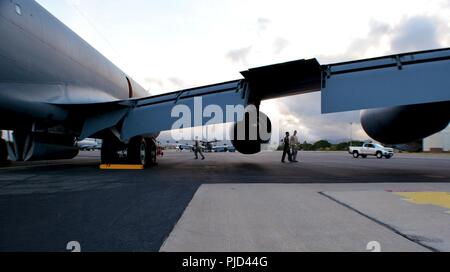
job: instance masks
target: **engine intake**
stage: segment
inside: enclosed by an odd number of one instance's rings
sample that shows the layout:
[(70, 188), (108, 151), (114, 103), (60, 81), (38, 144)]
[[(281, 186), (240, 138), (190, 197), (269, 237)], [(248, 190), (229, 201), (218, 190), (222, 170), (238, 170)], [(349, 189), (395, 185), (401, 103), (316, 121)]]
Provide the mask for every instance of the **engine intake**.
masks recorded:
[(75, 146), (75, 138), (70, 136), (65, 135), (41, 133), (13, 132), (13, 142), (10, 142), (8, 146), (8, 152), (11, 160), (20, 161), (56, 160), (61, 159), (71, 159), (78, 155), (79, 151), (78, 147)]

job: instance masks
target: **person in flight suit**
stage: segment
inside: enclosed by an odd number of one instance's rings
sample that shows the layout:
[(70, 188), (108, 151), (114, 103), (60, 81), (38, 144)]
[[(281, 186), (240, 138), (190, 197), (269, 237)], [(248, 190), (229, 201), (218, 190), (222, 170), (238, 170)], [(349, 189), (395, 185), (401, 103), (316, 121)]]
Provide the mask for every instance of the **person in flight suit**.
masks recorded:
[(294, 162), (298, 162), (297, 160), (298, 150), (299, 140), (297, 135), (297, 131), (294, 131), (293, 137), (292, 135), (290, 139), (290, 143), (292, 150), (292, 161)]
[(283, 140), (284, 143), (283, 154), (281, 162), (284, 163), (285, 163), (286, 153), (288, 156), (289, 163), (290, 162), (292, 162), (292, 156), (290, 150), (290, 136), (289, 132), (286, 132), (286, 135), (284, 139)]
[(205, 160), (205, 157), (202, 152), (200, 142), (198, 139), (198, 138), (197, 136), (195, 141), (194, 148), (195, 157), (196, 161), (198, 158), (198, 154), (200, 154), (202, 158), (202, 160)]

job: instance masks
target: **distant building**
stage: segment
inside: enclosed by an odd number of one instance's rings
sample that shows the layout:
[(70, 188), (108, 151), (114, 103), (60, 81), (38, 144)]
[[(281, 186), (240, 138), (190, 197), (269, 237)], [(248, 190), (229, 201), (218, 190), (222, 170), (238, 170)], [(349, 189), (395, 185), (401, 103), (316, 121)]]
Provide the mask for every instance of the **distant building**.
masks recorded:
[(424, 139), (423, 144), (423, 151), (426, 152), (450, 152), (450, 126), (444, 130), (427, 138)]

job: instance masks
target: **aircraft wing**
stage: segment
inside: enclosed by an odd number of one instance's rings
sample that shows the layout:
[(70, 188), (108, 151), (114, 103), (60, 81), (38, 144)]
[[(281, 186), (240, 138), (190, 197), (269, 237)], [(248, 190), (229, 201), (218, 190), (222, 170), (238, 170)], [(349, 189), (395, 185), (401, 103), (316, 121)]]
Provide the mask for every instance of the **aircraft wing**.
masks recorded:
[(201, 109), (211, 105), (219, 106), (224, 113), (228, 105), (244, 105), (253, 104), (258, 105), (263, 100), (318, 91), (322, 92), (322, 113), (328, 113), (373, 108), (388, 107), (445, 101), (450, 101), (450, 48), (408, 53), (348, 62), (325, 65), (320, 65), (316, 59), (300, 60), (251, 69), (242, 72), (243, 79), (218, 84), (183, 90), (177, 92), (133, 100), (113, 102), (119, 108), (101, 112), (86, 119), (81, 138), (89, 137), (102, 130), (113, 127), (117, 129), (122, 140), (126, 141), (134, 136), (149, 134), (172, 129), (172, 125), (180, 116), (171, 114), (175, 106), (182, 105), (191, 110), (191, 120), (197, 120), (193, 126), (200, 126), (211, 123), (212, 117), (194, 116), (200, 113), (193, 110), (198, 104), (201, 96)]
[[(206, 106), (214, 104), (225, 111), (228, 105), (246, 105), (248, 100), (248, 88), (239, 80), (228, 82), (196, 88), (189, 89), (171, 93), (144, 98), (110, 103), (121, 107), (120, 108), (98, 113), (87, 118), (81, 134), (80, 138), (87, 138), (105, 129), (113, 127), (120, 123), (120, 128), (118, 128), (122, 140), (126, 141), (134, 136), (141, 135), (151, 134), (171, 129), (173, 124), (180, 116), (172, 116), (172, 111), (176, 105), (182, 105), (192, 110), (191, 120), (197, 119), (193, 110), (195, 105), (199, 101), (194, 98), (202, 98), (200, 107)], [(200, 120), (196, 126), (202, 126), (208, 122), (208, 118), (201, 117)]]

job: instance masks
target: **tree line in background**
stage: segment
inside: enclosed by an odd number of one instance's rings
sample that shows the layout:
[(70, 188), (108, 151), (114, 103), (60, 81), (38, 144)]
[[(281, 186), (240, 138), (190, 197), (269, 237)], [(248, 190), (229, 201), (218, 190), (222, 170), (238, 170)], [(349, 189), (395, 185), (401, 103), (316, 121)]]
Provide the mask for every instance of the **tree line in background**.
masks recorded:
[[(325, 140), (321, 140), (312, 144), (305, 141), (297, 146), (298, 150), (309, 151), (348, 151), (350, 145), (353, 146), (361, 146), (365, 143), (361, 141), (344, 142), (336, 144), (331, 144), (329, 141)], [(283, 150), (284, 145), (282, 142), (277, 149), (279, 151)]]

